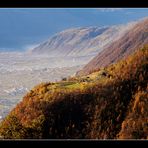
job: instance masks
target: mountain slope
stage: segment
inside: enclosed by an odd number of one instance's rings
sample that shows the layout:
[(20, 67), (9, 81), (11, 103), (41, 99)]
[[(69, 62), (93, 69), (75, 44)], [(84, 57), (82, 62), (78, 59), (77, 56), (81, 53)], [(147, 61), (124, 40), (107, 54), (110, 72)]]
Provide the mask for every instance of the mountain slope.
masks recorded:
[(108, 139), (114, 139), (118, 138), (125, 139), (147, 139), (147, 118), (148, 112), (147, 108), (148, 98), (147, 94), (148, 88), (148, 46), (147, 45), (125, 60), (122, 60), (117, 63), (87, 76), (80, 77), (75, 77), (55, 83), (44, 83), (37, 86), (31, 90), (3, 121), (0, 126), (0, 134), (1, 138), (11, 139), (26, 138), (44, 138), (48, 139), (57, 138), (77, 138)]
[(56, 34), (47, 41), (43, 43), (42, 43), (37, 47), (31, 50), (31, 53), (42, 54), (47, 54), (51, 56), (51, 57), (68, 56), (94, 56), (99, 52), (102, 50), (112, 42), (116, 40), (125, 34), (125, 32), (126, 32), (135, 25), (135, 22), (130, 23), (125, 25), (121, 25), (108, 27), (88, 27), (69, 29)]
[(148, 18), (147, 18), (143, 20), (138, 22), (131, 30), (126, 33), (123, 37), (118, 40), (114, 42), (108, 47), (101, 52), (88, 63), (82, 70), (77, 73), (77, 75), (85, 75), (91, 73), (91, 72), (96, 70), (100, 68), (116, 62), (121, 59), (128, 56), (129, 55), (134, 52), (135, 52), (136, 49), (141, 47), (145, 44), (148, 43)]

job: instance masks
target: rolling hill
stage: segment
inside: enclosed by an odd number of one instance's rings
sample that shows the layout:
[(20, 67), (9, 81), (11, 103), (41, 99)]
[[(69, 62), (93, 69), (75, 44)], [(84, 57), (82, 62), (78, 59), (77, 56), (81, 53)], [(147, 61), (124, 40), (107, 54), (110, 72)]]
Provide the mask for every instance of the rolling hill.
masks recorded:
[(148, 139), (147, 130), (148, 132), (148, 124), (147, 120), (148, 114), (148, 78), (147, 80), (148, 72), (148, 46), (146, 45), (133, 54), (124, 59), (119, 61), (115, 64), (110, 65), (86, 76), (78, 77), (71, 77), (55, 83), (47, 82), (49, 83), (43, 83), (33, 88), (30, 92), (25, 95), (23, 99), (0, 124), (0, 137), (6, 139), (82, 139)]

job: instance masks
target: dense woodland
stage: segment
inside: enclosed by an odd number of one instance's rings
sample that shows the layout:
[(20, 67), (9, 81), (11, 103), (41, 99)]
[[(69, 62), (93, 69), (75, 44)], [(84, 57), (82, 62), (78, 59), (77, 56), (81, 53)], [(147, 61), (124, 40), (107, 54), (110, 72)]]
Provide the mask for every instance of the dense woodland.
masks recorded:
[(74, 139), (78, 138), (89, 139), (148, 139), (148, 67), (148, 47), (146, 44), (143, 48), (139, 49), (133, 54), (126, 58), (121, 60), (116, 63), (100, 69), (86, 76), (66, 78), (59, 82), (55, 83), (43, 83), (33, 88), (29, 93), (25, 95), (23, 99), (10, 113), (2, 122), (0, 126), (0, 137), (6, 139), (43, 139), (51, 139), (55, 138), (62, 139)]

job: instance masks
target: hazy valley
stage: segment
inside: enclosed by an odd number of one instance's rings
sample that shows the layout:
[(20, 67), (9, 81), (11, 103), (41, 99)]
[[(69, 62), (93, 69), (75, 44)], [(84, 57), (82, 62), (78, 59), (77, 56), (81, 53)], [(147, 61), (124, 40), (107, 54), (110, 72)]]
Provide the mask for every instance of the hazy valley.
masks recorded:
[(32, 49), (29, 49), (25, 52), (0, 52), (0, 105), (1, 103), (0, 110), (0, 119), (6, 116), (9, 112), (21, 99), (25, 94), (27, 92), (34, 86), (42, 82), (46, 82), (50, 81), (54, 82), (66, 77), (72, 76), (78, 71), (100, 52), (105, 48), (118, 39), (120, 39), (131, 28), (136, 25), (137, 22), (132, 22), (127, 24), (108, 27), (90, 27), (74, 28), (65, 30), (52, 36), (49, 40), (39, 44), (38, 46)]
[[(46, 82), (51, 81), (53, 82), (61, 80), (63, 78), (68, 77), (72, 75), (77, 71), (81, 69), (84, 64), (89, 60), (89, 57), (80, 57), (76, 59), (71, 57), (67, 58), (50, 58), (47, 56), (36, 56), (30, 55), (23, 53), (15, 53), (12, 52), (8, 53), (0, 53), (0, 118), (5, 117), (9, 112), (21, 99), (32, 87), (42, 82)], [(77, 60), (77, 63), (74, 61)]]

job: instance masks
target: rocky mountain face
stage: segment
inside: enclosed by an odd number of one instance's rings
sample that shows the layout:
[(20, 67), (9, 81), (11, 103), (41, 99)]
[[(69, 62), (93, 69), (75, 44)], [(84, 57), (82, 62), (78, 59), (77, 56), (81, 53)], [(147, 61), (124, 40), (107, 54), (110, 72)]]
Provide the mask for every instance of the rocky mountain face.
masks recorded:
[(132, 53), (136, 51), (135, 50), (141, 47), (145, 44), (148, 43), (148, 18), (147, 18), (140, 21), (135, 25), (128, 31), (119, 39), (113, 42), (106, 48), (100, 52), (99, 52), (97, 56), (92, 59), (82, 70), (77, 73), (77, 75), (85, 75), (90, 73), (102, 67), (104, 67), (113, 63), (114, 63), (123, 58), (126, 57)]

